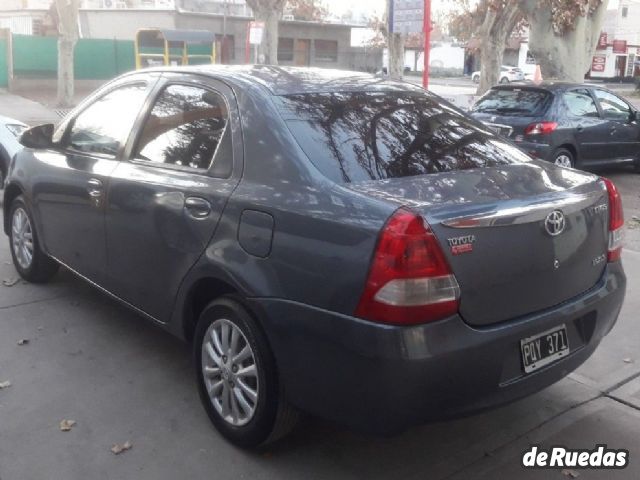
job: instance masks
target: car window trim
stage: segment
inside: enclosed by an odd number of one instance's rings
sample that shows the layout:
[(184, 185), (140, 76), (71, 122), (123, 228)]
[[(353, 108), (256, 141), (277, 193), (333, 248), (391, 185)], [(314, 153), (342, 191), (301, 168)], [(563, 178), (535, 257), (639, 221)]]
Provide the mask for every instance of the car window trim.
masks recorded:
[[(163, 76), (154, 87), (150, 93), (144, 106), (134, 124), (130, 138), (131, 144), (127, 146), (123, 160), (136, 165), (142, 165), (160, 169), (192, 173), (213, 178), (223, 178), (211, 174), (215, 162), (213, 160), (207, 169), (202, 169), (181, 165), (177, 165), (150, 161), (135, 158), (135, 152), (139, 140), (145, 125), (156, 103), (156, 101), (167, 88), (173, 85), (180, 85), (198, 88), (210, 91), (221, 97), (225, 103), (227, 114), (227, 121), (223, 135), (225, 134), (231, 123), (231, 109), (227, 97), (219, 90), (209, 85), (203, 84), (198, 82), (193, 79), (172, 79)], [(214, 160), (220, 146), (219, 143), (212, 157)], [(233, 137), (229, 140), (233, 143)], [(233, 147), (231, 151), (233, 156)], [(234, 160), (232, 157), (232, 165)]]
[[(116, 90), (137, 85), (145, 86), (143, 106), (146, 102), (150, 93), (152, 82), (144, 78), (139, 78), (131, 81), (127, 81), (119, 82), (99, 92), (92, 96), (80, 105), (78, 110), (73, 112), (73, 116), (64, 120), (66, 122), (65, 129), (60, 142), (60, 150), (65, 153), (82, 156), (95, 157), (101, 159), (117, 161), (121, 160), (126, 146), (133, 131), (133, 129), (125, 139), (121, 143), (115, 155), (106, 154), (95, 152), (87, 152), (75, 149), (69, 144), (64, 144), (69, 141), (69, 136), (77, 118), (79, 116), (98, 101)], [(135, 125), (139, 112), (134, 120)]]

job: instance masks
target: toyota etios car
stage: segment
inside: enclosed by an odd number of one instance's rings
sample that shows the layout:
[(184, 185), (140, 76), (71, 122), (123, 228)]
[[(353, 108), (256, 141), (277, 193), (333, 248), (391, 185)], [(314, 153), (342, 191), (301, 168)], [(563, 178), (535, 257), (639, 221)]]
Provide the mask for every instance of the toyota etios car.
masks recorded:
[(414, 86), (356, 73), (294, 68), (202, 66), (135, 72), (107, 84), (72, 112), (61, 125), (32, 128), (21, 137), (25, 148), (12, 163), (4, 196), (4, 224), (16, 268), (27, 281), (46, 282), (61, 264), (193, 345), (199, 391), (207, 413), (220, 432), (237, 445), (254, 446), (276, 439), (292, 427), (300, 410), (363, 430), (390, 434), (424, 421), (464, 414), (524, 397), (562, 378), (585, 361), (615, 324), (627, 284), (620, 259), (623, 222), (620, 196), (609, 180), (533, 159), (436, 96)]

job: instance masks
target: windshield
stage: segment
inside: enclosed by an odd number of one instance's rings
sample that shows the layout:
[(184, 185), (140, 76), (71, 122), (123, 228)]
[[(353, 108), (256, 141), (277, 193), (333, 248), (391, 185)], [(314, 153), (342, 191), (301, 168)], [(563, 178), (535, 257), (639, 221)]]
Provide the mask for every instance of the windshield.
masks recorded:
[(385, 179), (500, 165), (521, 161), (528, 161), (529, 157), (483, 128), (457, 110), (436, 97), (418, 92), (353, 92), (349, 93), (331, 93), (303, 94), (280, 97), (280, 107), (288, 127), (307, 156), (322, 173), (336, 182), (350, 182)]
[(543, 114), (547, 107), (551, 98), (551, 94), (547, 91), (534, 89), (527, 89), (512, 88), (508, 89), (492, 89), (476, 103), (472, 109), (473, 112), (484, 113), (498, 113), (502, 115), (535, 116)]

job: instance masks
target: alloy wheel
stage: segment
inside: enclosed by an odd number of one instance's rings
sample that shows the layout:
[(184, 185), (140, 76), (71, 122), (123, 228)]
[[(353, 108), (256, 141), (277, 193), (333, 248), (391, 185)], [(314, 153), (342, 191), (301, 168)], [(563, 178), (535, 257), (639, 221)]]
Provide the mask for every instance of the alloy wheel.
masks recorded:
[(29, 269), (32, 263), (34, 252), (32, 227), (28, 216), (26, 212), (23, 208), (17, 208), (14, 212), (12, 220), (12, 246), (15, 257), (20, 267), (25, 270)]
[(258, 402), (259, 391), (258, 368), (253, 350), (247, 339), (238, 326), (229, 320), (222, 318), (213, 322), (206, 331), (202, 344), (201, 365), (204, 381), (211, 403), (219, 415), (228, 423), (234, 426), (243, 426), (251, 420), (255, 413)]
[(572, 166), (572, 161), (570, 157), (565, 154), (561, 154), (556, 157), (554, 164), (559, 166), (571, 168)]

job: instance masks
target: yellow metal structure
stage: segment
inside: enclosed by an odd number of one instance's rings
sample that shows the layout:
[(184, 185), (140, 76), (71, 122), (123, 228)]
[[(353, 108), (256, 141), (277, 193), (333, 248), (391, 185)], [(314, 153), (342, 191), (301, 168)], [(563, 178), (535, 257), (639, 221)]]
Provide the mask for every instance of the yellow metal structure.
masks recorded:
[[(215, 34), (211, 32), (202, 30), (171, 30), (146, 28), (137, 30), (134, 46), (136, 69), (153, 66), (190, 65), (188, 64), (216, 63), (216, 53)], [(189, 46), (200, 46), (199, 53), (190, 53)]]

